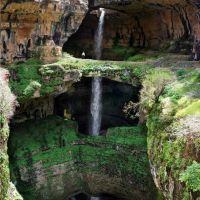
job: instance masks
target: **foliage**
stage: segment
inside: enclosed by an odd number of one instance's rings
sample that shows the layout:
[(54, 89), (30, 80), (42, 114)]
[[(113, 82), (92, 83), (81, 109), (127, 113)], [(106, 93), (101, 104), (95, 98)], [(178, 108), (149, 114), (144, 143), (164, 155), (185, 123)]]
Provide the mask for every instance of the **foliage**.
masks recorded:
[(38, 72), (40, 65), (41, 67), (42, 62), (36, 59), (29, 59), (28, 61), (21, 63), (14, 64), (9, 67), (9, 69), (11, 73), (11, 83), (10, 81), (12, 91), (14, 92), (19, 99), (20, 100), (29, 97), (29, 99), (32, 95), (33, 91), (32, 91), (35, 84), (33, 84), (37, 82), (37, 85), (39, 86), (38, 84), (41, 84), (41, 77)]
[(7, 142), (9, 134), (9, 130), (8, 123), (9, 120), (12, 116), (14, 112), (16, 104), (16, 99), (14, 95), (12, 94), (5, 76), (7, 73), (4, 69), (0, 69), (0, 199), (6, 199), (7, 194), (9, 186), (10, 179), (9, 174), (8, 160), (7, 149)]
[(110, 57), (114, 57), (115, 59), (112, 60), (127, 60), (130, 56), (135, 55), (138, 51), (140, 49), (131, 47), (130, 48), (119, 46), (117, 45), (113, 47), (108, 49), (103, 49), (103, 53), (106, 55), (110, 55)]
[(186, 172), (181, 173), (180, 176), (180, 181), (185, 183), (188, 188), (189, 189), (193, 191), (194, 192), (200, 191), (200, 163), (198, 163), (195, 161), (193, 161), (192, 165), (188, 166), (186, 170), (184, 171)]
[(157, 58), (158, 57), (154, 55), (140, 54), (136, 54), (136, 55), (128, 57), (127, 61), (137, 62), (153, 60)]
[[(34, 179), (31, 184), (27, 188), (27, 184), (23, 185), (17, 172), (19, 168), (25, 168), (31, 172), (34, 172), (37, 163), (41, 163), (44, 171), (49, 180), (52, 176), (51, 170), (53, 166), (65, 165), (68, 172), (71, 169), (70, 173), (63, 174), (63, 176), (67, 176), (66, 180), (68, 180), (70, 175), (74, 170), (83, 173), (89, 174), (93, 173), (102, 174), (107, 174), (111, 177), (119, 177), (123, 174), (124, 181), (126, 178), (134, 180), (135, 187), (140, 187), (141, 184), (144, 187), (153, 187), (150, 172), (148, 160), (146, 152), (146, 137), (143, 131), (142, 127), (119, 127), (108, 129), (106, 136), (99, 136), (95, 137), (82, 135), (77, 133), (76, 123), (68, 120), (64, 120), (56, 116), (52, 116), (42, 120), (26, 122), (18, 126), (12, 128), (16, 131), (12, 135), (10, 141), (11, 168), (13, 180), (15, 176), (17, 179), (19, 189), (25, 196), (36, 195), (38, 191), (33, 190), (34, 186)], [(76, 174), (77, 179), (81, 178)], [(19, 139), (23, 137), (23, 141)], [(15, 159), (15, 163), (11, 161)]]
[(158, 100), (161, 94), (162, 94), (164, 90), (166, 85), (170, 83), (173, 79), (173, 75), (169, 70), (163, 69), (153, 69), (146, 75), (142, 83), (143, 88), (142, 88), (140, 96), (140, 112), (142, 112), (149, 113), (153, 106)]
[(25, 88), (24, 93), (24, 95), (31, 96), (32, 96), (35, 91), (40, 88), (41, 88), (41, 84), (39, 82), (35, 81), (31, 81), (29, 85)]
[[(194, 185), (198, 186), (198, 178), (192, 179), (193, 175), (190, 173), (196, 173), (197, 169), (187, 170), (187, 173), (182, 173), (186, 168), (187, 166), (191, 166), (194, 158), (198, 158), (199, 146), (198, 136), (199, 132), (199, 119), (196, 115), (200, 110), (198, 99), (199, 77), (199, 72), (195, 69), (181, 69), (181, 70), (176, 71), (177, 80), (176, 78), (173, 82), (169, 82), (165, 87), (161, 95), (148, 114), (147, 127), (148, 125), (148, 154), (153, 167), (157, 169), (156, 173), (162, 190), (166, 198), (171, 198), (175, 195), (182, 199), (190, 199), (190, 192), (187, 188), (192, 189)], [(176, 188), (181, 188), (172, 194), (168, 189), (170, 185), (171, 179), (173, 179)], [(181, 184), (181, 180), (186, 183), (187, 178), (191, 175), (191, 181), (189, 186)], [(192, 152), (189, 150), (191, 149), (195, 150)], [(181, 179), (180, 179), (180, 175), (182, 172)]]
[(148, 63), (121, 62), (113, 61), (103, 61), (83, 59), (77, 59), (65, 53), (62, 58), (57, 62), (50, 64), (43, 65), (41, 61), (37, 59), (30, 59), (25, 62), (21, 62), (12, 65), (8, 67), (11, 73), (11, 86), (12, 90), (16, 95), (19, 101), (24, 101), (32, 97), (35, 91), (35, 90), (39, 89), (41, 96), (52, 93), (58, 90), (59, 86), (62, 86), (65, 81), (65, 76), (69, 76), (71, 72), (72, 73), (77, 74), (77, 77), (82, 75), (87, 76), (91, 76), (100, 75), (103, 77), (108, 77), (112, 76), (119, 77), (123, 81), (135, 84), (134, 81), (137, 82), (137, 78), (141, 79), (152, 67), (152, 65)]
[(193, 102), (189, 105), (183, 109), (179, 110), (176, 115), (178, 117), (183, 117), (189, 115), (193, 115), (197, 113), (200, 113), (200, 100)]
[(59, 78), (59, 76), (57, 76), (58, 67), (54, 67), (54, 71), (49, 69), (44, 66), (44, 68), (42, 72), (45, 72), (45, 76), (51, 75), (50, 74), (50, 70), (52, 74), (52, 78), (49, 81), (45, 79), (41, 73), (42, 63), (40, 60), (36, 59), (30, 59), (23, 63), (21, 63), (15, 64), (9, 67), (12, 77), (10, 84), (11, 82), (11, 88), (12, 90), (16, 95), (19, 101), (23, 101), (28, 99), (31, 98), (34, 93), (37, 89), (41, 89), (40, 90), (41, 95), (49, 94), (50, 93), (54, 91), (55, 91), (56, 87), (63, 83), (63, 79), (64, 73), (60, 73), (62, 77), (63, 78)]

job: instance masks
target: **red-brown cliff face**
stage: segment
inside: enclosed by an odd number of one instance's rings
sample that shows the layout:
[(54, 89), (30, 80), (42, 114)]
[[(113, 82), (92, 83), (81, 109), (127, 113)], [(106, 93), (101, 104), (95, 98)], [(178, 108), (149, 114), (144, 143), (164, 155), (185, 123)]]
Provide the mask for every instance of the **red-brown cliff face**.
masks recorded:
[[(123, 1), (119, 0), (102, 1), (98, 0), (90, 0), (90, 9), (95, 9), (102, 7), (115, 10), (121, 12), (111, 12), (107, 13), (105, 29), (104, 48), (110, 48), (114, 45), (137, 47), (145, 47), (157, 49), (164, 48), (171, 51), (187, 53), (191, 52), (192, 44), (195, 40), (200, 40), (199, 7), (197, 0), (190, 1), (182, 0), (144, 0), (140, 1), (128, 0)], [(12, 62), (18, 60), (24, 59), (33, 54), (38, 54), (41, 58), (45, 58), (51, 63), (55, 58), (61, 54), (61, 50), (58, 46), (62, 47), (63, 45), (73, 33), (75, 33), (84, 18), (88, 8), (88, 0), (82, 0), (44, 1), (14, 2), (1, 0), (1, 13), (0, 17), (1, 21), (0, 32), (0, 55), (1, 62)], [(78, 39), (80, 45), (76, 42), (77, 49), (92, 49), (94, 32), (96, 28), (98, 19), (96, 15), (92, 14), (89, 18), (84, 21), (85, 28), (80, 29)], [(89, 56), (92, 53), (88, 52)]]
[[(51, 55), (47, 55), (48, 58), (56, 56), (60, 54), (60, 49), (56, 45), (62, 46), (63, 43), (77, 30), (83, 19), (88, 9), (88, 4), (87, 0), (74, 0), (52, 1), (28, 1), (30, 2), (7, 1), (7, 4), (1, 0), (1, 5), (5, 5), (1, 7), (0, 17), (1, 21), (0, 30), (0, 62), (11, 62), (29, 57), (31, 53), (47, 52)], [(36, 46), (40, 46), (40, 49), (35, 48)]]
[[(104, 8), (114, 9), (115, 11), (107, 10), (106, 13), (104, 37), (104, 41), (103, 48), (111, 48), (115, 46), (148, 48), (152, 48), (158, 50), (163, 49), (172, 52), (191, 53), (193, 44), (195, 40), (200, 40), (199, 10), (197, 4), (187, 1), (161, 1), (145, 0), (143, 1), (104, 1), (95, 1), (91, 4), (91, 8), (105, 7)], [(92, 57), (91, 47), (93, 46), (93, 40), (98, 21), (98, 13), (93, 11), (85, 19), (80, 29), (72, 38), (69, 43), (65, 45), (67, 50), (80, 44), (81, 49), (86, 49), (88, 56)], [(113, 56), (109, 56), (107, 52), (104, 51), (104, 58), (108, 57), (113, 59)], [(76, 50), (81, 50), (78, 48), (74, 51), (76, 55), (81, 53)]]

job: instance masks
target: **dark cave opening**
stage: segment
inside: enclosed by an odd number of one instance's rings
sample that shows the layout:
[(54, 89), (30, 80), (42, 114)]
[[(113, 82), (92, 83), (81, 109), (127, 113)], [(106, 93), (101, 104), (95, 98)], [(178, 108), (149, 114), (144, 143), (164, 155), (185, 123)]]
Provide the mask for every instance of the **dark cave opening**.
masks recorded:
[(120, 199), (115, 196), (108, 194), (101, 194), (97, 196), (92, 196), (85, 193), (79, 193), (77, 194), (76, 194), (69, 198), (68, 200), (122, 200), (120, 197)]
[[(136, 117), (133, 110), (131, 114), (135, 117), (127, 117), (123, 111), (124, 106), (129, 102), (139, 102), (139, 96), (140, 86), (135, 87), (131, 85), (103, 78), (102, 81), (102, 114), (101, 131), (101, 135), (105, 134), (106, 130), (111, 127), (130, 126), (135, 126), (138, 122), (138, 117)], [(92, 77), (88, 78), (84, 77), (86, 78), (82, 78), (80, 82), (74, 83), (72, 89), (68, 92), (64, 93), (60, 95), (55, 99), (54, 110), (54, 114), (58, 115), (65, 118), (72, 119), (78, 122), (79, 132), (87, 135), (89, 132), (89, 126), (91, 114), (90, 113), (91, 88)]]
[[(77, 32), (70, 37), (67, 42), (65, 42), (62, 49), (63, 51), (71, 54), (75, 57), (80, 58), (83, 51), (84, 52), (86, 53), (86, 58), (94, 59), (95, 57), (93, 50), (94, 48), (94, 42), (95, 32), (97, 28), (98, 24), (98, 17), (97, 15), (93, 15), (89, 13), (88, 13), (84, 19)], [(89, 43), (87, 42), (86, 42), (85, 38), (88, 38)], [(83, 38), (85, 42), (83, 44), (82, 42)], [(92, 52), (90, 51), (91, 49), (92, 51)]]
[[(118, 61), (123, 60), (127, 60), (131, 56), (137, 54), (140, 50), (144, 49), (143, 43), (144, 37), (140, 36), (141, 34), (137, 27), (138, 33), (135, 34), (134, 29), (132, 28), (134, 23), (130, 21), (131, 17), (127, 14), (114, 10), (106, 9), (106, 12), (104, 24), (104, 29), (102, 45), (102, 60), (116, 60)], [(95, 59), (94, 43), (95, 35), (98, 26), (99, 14), (99, 10), (93, 10), (87, 14), (76, 33), (71, 36), (63, 45), (63, 52), (67, 52), (77, 58), (81, 58), (84, 51), (85, 55), (84, 59), (85, 58), (90, 59)], [(128, 34), (124, 36), (123, 27), (126, 32), (129, 28), (134, 30), (132, 30), (126, 33)]]

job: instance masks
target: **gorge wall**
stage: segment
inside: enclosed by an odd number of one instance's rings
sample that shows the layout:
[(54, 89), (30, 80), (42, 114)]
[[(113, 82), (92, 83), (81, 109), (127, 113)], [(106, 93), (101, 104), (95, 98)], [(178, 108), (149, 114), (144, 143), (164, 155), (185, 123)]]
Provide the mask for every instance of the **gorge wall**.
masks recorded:
[[(16, 127), (18, 138), (12, 131), (13, 139), (11, 141), (10, 157), (12, 164), (12, 180), (17, 182), (20, 192), (28, 198), (50, 198), (58, 195), (61, 199), (83, 189), (91, 194), (107, 192), (110, 188), (121, 197), (128, 198), (132, 196), (143, 199), (143, 193), (155, 196), (148, 160), (150, 162), (151, 172), (155, 183), (166, 200), (175, 200), (184, 199), (195, 200), (199, 198), (200, 185), (199, 172), (199, 139), (200, 121), (199, 112), (200, 104), (199, 85), (200, 79), (198, 62), (186, 61), (184, 56), (174, 55), (172, 60), (168, 55), (152, 62), (110, 62), (76, 59), (67, 55), (61, 58), (62, 50), (72, 52), (79, 58), (81, 51), (86, 51), (86, 56), (93, 58), (93, 39), (97, 24), (98, 12), (94, 10), (100, 7), (106, 8), (105, 30), (103, 46), (104, 50), (103, 58), (118, 60), (127, 59), (142, 49), (151, 49), (161, 51), (189, 54), (195, 54), (195, 59), (199, 58), (200, 53), (199, 42), (200, 37), (199, 26), (199, 4), (197, 0), (192, 1), (152, 0), (137, 1), (129, 0), (97, 1), (75, 0), (31, 2), (8, 1), (0, 0), (1, 5), (0, 44), (0, 63), (10, 70), (11, 89), (17, 97), (21, 107), (16, 113), (12, 127)], [(108, 136), (102, 139), (83, 137), (78, 133), (76, 123), (56, 117), (52, 118), (45, 118), (53, 114), (54, 102), (55, 97), (70, 90), (71, 86), (82, 77), (100, 76), (135, 86), (143, 84), (140, 93), (140, 102), (137, 108), (141, 124), (148, 126), (147, 144), (145, 134), (138, 131), (138, 127), (121, 129), (109, 129)], [(0, 109), (0, 178), (0, 199), (12, 199), (18, 195), (14, 186), (10, 183), (7, 150), (7, 142), (9, 134), (8, 124), (10, 115)], [(3, 81), (1, 85), (1, 95), (5, 85), (6, 94), (10, 95), (8, 99), (0, 100), (2, 105), (8, 102), (12, 112), (15, 99), (11, 94), (7, 81), (8, 77), (4, 70), (0, 77)], [(51, 131), (50, 138), (47, 131), (43, 136), (39, 131), (34, 132), (34, 127)], [(63, 125), (68, 131), (61, 132), (58, 127)], [(67, 155), (60, 160), (57, 155), (62, 156), (64, 151)], [(10, 66), (6, 65), (16, 61), (22, 61)], [(40, 59), (52, 63), (45, 65)], [(23, 143), (20, 137), (24, 137), (27, 143)], [(91, 184), (92, 180), (96, 183), (96, 187)], [(67, 187), (68, 194), (62, 187)], [(100, 173), (102, 177), (97, 176), (96, 172)], [(111, 159), (118, 160), (115, 164)], [(172, 66), (176, 68), (164, 69)], [(106, 185), (103, 179), (108, 180)], [(87, 11), (92, 11), (86, 16)], [(92, 172), (88, 177), (87, 172)], [(32, 196), (27, 195), (28, 191)], [(26, 61), (30, 57), (35, 57)], [(40, 137), (40, 141), (35, 140)], [(23, 187), (28, 183), (28, 187)]]
[[(90, 6), (90, 11), (99, 7), (115, 10), (120, 12), (108, 11), (106, 20), (104, 48), (110, 48), (116, 45), (128, 47), (153, 48), (156, 49), (161, 48), (175, 52), (191, 53), (193, 44), (198, 47), (198, 42), (200, 38), (199, 15), (199, 6), (198, 1), (152, 1), (148, 0), (140, 2), (136, 2), (131, 0), (127, 1), (80, 1), (67, 1), (56, 2), (32, 1), (26, 2), (8, 1), (2, 5), (0, 14), (1, 22), (0, 31), (1, 63), (23, 60), (36, 54), (42, 58), (46, 57), (47, 62), (55, 61), (56, 57), (61, 55), (61, 48), (71, 35), (77, 31), (88, 10), (88, 3)], [(79, 31), (79, 41), (81, 49), (89, 49), (92, 44), (94, 32), (97, 22), (97, 16), (93, 12), (85, 21), (85, 27)], [(91, 56), (90, 51), (87, 56)]]
[[(156, 50), (161, 49), (168, 52), (179, 52), (188, 54), (192, 53), (193, 44), (196, 47), (200, 38), (199, 13), (198, 5), (193, 2), (179, 1), (161, 1), (157, 2), (153, 1), (145, 1), (141, 2), (129, 1), (106, 1), (104, 4), (103, 1), (94, 1), (93, 6), (90, 8), (103, 7), (109, 9), (106, 13), (105, 25), (104, 42), (103, 47), (105, 48), (103, 52), (104, 54), (104, 58), (108, 58), (113, 59), (113, 54), (119, 53), (119, 49), (113, 48), (117, 46), (133, 48), (137, 51), (138, 48), (147, 48)], [(74, 35), (66, 45), (66, 50), (68, 50), (76, 56), (80, 55), (76, 47), (78, 46), (80, 50), (85, 50), (89, 58), (94, 57), (91, 51), (93, 44), (94, 33), (96, 29), (98, 17), (99, 13), (94, 11), (87, 15), (78, 32)], [(73, 52), (73, 46), (77, 50)], [(130, 52), (133, 54), (136, 52)]]
[(0, 28), (0, 58), (1, 64), (7, 62), (11, 63), (14, 61), (18, 61), (27, 59), (35, 54), (41, 57), (45, 56), (49, 62), (55, 60), (55, 57), (61, 55), (61, 51), (60, 46), (77, 30), (83, 19), (88, 9), (88, 1), (70, 0), (65, 0), (63, 1), (28, 1), (23, 2), (13, 1), (7, 1), (4, 6), (2, 6), (0, 14), (1, 23)]

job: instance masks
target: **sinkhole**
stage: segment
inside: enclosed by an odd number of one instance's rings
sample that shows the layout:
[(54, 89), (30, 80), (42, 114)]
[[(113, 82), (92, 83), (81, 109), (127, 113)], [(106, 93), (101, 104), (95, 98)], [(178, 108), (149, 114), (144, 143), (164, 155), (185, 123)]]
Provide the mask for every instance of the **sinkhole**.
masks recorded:
[[(139, 92), (141, 88), (140, 86), (134, 86), (115, 81), (110, 80), (102, 77), (102, 108), (101, 113), (102, 117), (101, 122), (100, 133), (101, 135), (105, 134), (107, 129), (113, 127), (128, 126), (132, 126), (138, 124), (138, 118), (135, 114), (134, 110), (130, 111), (128, 117), (124, 111), (125, 107), (130, 101), (137, 103), (139, 100)], [(73, 86), (70, 91), (62, 94), (55, 98), (55, 107), (54, 114), (71, 119), (77, 121), (78, 125), (79, 132), (85, 134), (89, 134), (89, 128), (91, 116), (90, 110), (91, 98), (92, 82), (92, 78), (86, 77), (81, 79), (81, 81), (73, 84)]]
[(138, 120), (137, 111), (129, 106), (135, 103), (137, 104), (139, 100), (140, 85), (135, 86), (106, 78), (102, 78), (102, 108), (101, 112), (102, 116), (100, 131), (100, 136), (95, 137), (89, 134), (91, 112), (90, 111), (92, 84), (92, 77), (84, 77), (78, 82), (73, 83), (67, 92), (55, 96), (34, 99), (21, 105), (18, 109), (11, 126), (8, 148), (10, 163), (11, 180), (16, 186), (18, 190), (25, 200), (55, 200), (93, 199), (107, 200), (118, 199), (133, 200), (131, 199), (150, 200), (155, 197), (155, 188), (151, 174), (147, 153), (146, 132), (145, 128), (138, 124)]

